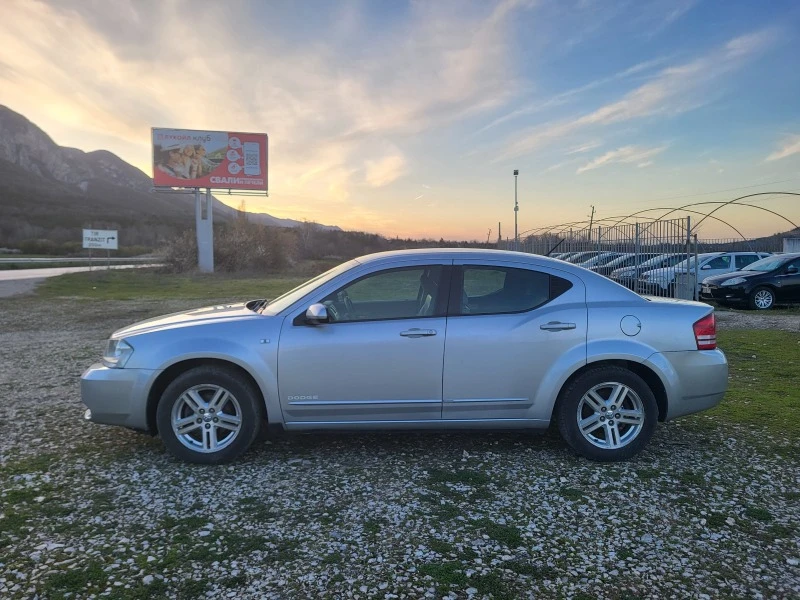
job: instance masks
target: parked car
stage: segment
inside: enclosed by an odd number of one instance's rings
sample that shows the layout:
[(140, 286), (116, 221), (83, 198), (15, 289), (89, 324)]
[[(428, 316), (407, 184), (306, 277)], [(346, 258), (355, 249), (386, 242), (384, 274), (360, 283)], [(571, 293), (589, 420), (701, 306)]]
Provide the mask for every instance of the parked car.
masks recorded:
[(619, 268), (612, 271), (609, 277), (616, 282), (635, 291), (639, 291), (637, 283), (640, 275), (651, 270), (672, 266), (686, 259), (686, 254), (661, 254), (643, 262), (638, 267), (634, 265)]
[(660, 255), (653, 253), (626, 253), (602, 265), (596, 265), (589, 268), (591, 270), (605, 276), (609, 276), (615, 270), (630, 266), (635, 266), (637, 262), (641, 264)]
[(237, 457), (251, 445), (265, 421), (288, 430), (355, 429), (547, 428), (554, 421), (570, 448), (591, 460), (616, 461), (632, 457), (646, 445), (658, 423), (716, 406), (727, 390), (726, 356), (716, 348), (714, 309), (708, 304), (646, 299), (590, 271), (549, 258), (504, 251), (442, 249), (380, 253), (349, 261), (277, 298), (202, 308), (139, 322), (112, 333), (102, 363), (89, 367), (80, 382), (86, 420), (158, 433), (172, 455), (197, 463), (221, 463)]
[(566, 259), (567, 262), (574, 264), (579, 264), (599, 254), (599, 251), (582, 251), (573, 254)]
[(595, 266), (604, 265), (624, 255), (624, 253), (616, 252), (604, 251), (585, 261), (579, 263), (582, 267), (590, 269)]
[(771, 254), (764, 252), (712, 252), (698, 255), (696, 261), (694, 256), (671, 267), (652, 270), (642, 274), (639, 279), (640, 291), (650, 294), (674, 296), (676, 285), (679, 280), (690, 287), (693, 281), (699, 295), (701, 281), (707, 277), (728, 273), (739, 270), (756, 261)]
[(760, 310), (770, 309), (777, 303), (785, 303), (800, 302), (800, 252), (767, 257), (751, 264), (740, 271), (709, 277), (703, 280), (701, 288), (700, 299), (711, 300), (723, 305), (737, 304)]

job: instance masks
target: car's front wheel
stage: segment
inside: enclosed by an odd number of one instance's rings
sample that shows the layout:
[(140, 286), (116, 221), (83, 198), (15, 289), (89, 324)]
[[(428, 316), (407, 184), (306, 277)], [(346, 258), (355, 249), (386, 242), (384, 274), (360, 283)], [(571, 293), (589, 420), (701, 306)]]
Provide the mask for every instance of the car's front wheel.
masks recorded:
[(773, 307), (775, 299), (774, 293), (770, 288), (764, 287), (754, 289), (750, 296), (749, 301), (750, 308), (758, 310), (766, 310)]
[(559, 431), (566, 442), (575, 452), (591, 460), (608, 462), (625, 460), (640, 452), (652, 437), (658, 418), (658, 409), (654, 394), (645, 381), (635, 373), (621, 367), (611, 366), (599, 366), (583, 373), (577, 377), (563, 390), (556, 408)]
[(242, 454), (252, 443), (258, 434), (261, 420), (260, 396), (252, 384), (230, 370), (216, 366), (200, 366), (184, 372), (168, 385), (159, 402), (156, 415), (158, 431), (168, 451), (178, 458), (189, 462), (209, 464), (217, 464), (230, 461)]

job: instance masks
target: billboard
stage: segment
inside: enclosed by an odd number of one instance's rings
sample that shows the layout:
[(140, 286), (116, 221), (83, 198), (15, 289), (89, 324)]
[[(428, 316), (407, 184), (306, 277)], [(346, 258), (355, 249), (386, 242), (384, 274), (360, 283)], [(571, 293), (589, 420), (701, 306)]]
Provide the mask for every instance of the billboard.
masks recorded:
[(118, 239), (117, 230), (101, 230), (83, 229), (83, 248), (97, 249), (118, 250)]
[(170, 187), (200, 187), (222, 189), (255, 190), (267, 191), (267, 166), (268, 136), (264, 134), (153, 128), (152, 132), (154, 185)]

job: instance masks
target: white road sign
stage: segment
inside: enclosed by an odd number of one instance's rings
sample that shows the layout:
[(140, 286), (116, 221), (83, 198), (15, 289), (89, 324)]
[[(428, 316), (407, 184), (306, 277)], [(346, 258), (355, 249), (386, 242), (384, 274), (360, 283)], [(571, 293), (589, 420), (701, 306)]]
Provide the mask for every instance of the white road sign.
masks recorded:
[(98, 249), (109, 249), (118, 250), (118, 234), (117, 230), (99, 230), (83, 229), (83, 248)]

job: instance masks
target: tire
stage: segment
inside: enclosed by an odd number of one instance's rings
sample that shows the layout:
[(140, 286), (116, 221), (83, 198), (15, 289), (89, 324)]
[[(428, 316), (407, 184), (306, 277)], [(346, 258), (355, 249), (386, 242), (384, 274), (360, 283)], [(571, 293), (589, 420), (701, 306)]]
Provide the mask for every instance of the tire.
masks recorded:
[[(658, 408), (653, 392), (642, 378), (625, 368), (613, 366), (599, 366), (581, 374), (562, 391), (556, 409), (558, 427), (562, 437), (570, 448), (578, 454), (590, 460), (602, 462), (615, 462), (629, 459), (638, 453), (646, 446), (653, 434), (658, 420)], [(621, 405), (616, 402), (612, 403), (612, 396), (617, 391), (624, 394)]]
[(156, 419), (159, 433), (168, 451), (177, 458), (188, 462), (204, 464), (218, 464), (232, 461), (248, 449), (259, 434), (263, 414), (261, 396), (251, 383), (232, 370), (216, 366), (200, 366), (184, 372), (169, 384), (162, 395), (157, 408)]
[(775, 306), (775, 295), (773, 290), (767, 287), (762, 286), (754, 289), (751, 293), (748, 300), (748, 304), (751, 309), (758, 310), (767, 310)]

